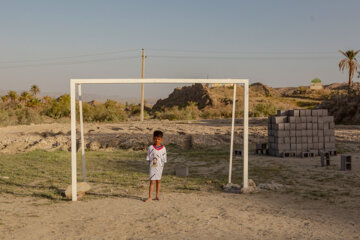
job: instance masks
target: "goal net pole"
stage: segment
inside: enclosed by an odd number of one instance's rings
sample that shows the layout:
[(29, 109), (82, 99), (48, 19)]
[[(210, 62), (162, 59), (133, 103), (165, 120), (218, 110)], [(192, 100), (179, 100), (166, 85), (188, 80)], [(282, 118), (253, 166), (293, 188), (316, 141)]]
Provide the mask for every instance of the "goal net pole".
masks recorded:
[(246, 79), (70, 79), (70, 86), (71, 108), (71, 148), (72, 192), (72, 201), (77, 201), (77, 164), (76, 153), (77, 149), (76, 134), (76, 84), (78, 87), (79, 103), (80, 131), (83, 174), (83, 180), (86, 181), (85, 152), (84, 131), (83, 122), (82, 97), (81, 84), (122, 84), (126, 83), (130, 84), (139, 83), (143, 84), (148, 83), (175, 83), (190, 84), (199, 83), (203, 84), (208, 83), (215, 84), (213, 83), (233, 84), (234, 88), (233, 97), (232, 122), (231, 131), (230, 156), (229, 163), (229, 183), (231, 183), (232, 171), (233, 146), (234, 138), (235, 116), (236, 94), (236, 85), (239, 84), (243, 85), (244, 93), (244, 115), (243, 122), (244, 126), (243, 137), (243, 187), (248, 188), (248, 117), (249, 95), (249, 81)]
[(85, 152), (85, 148), (84, 133), (83, 114), (82, 101), (82, 97), (81, 84), (78, 84), (78, 88), (79, 104), (79, 119), (80, 123), (81, 145), (82, 161), (83, 173), (83, 181), (86, 182), (86, 171)]

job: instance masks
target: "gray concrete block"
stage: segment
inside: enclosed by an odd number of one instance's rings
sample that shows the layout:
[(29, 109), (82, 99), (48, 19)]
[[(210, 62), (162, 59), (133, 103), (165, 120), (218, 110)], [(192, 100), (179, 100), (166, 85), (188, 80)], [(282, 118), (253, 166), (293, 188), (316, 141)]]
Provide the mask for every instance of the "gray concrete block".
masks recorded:
[(276, 129), (281, 130), (285, 130), (285, 123), (279, 123), (275, 125), (279, 128)]
[(278, 146), (278, 150), (281, 151), (289, 151), (290, 149), (290, 144), (279, 144)]
[(304, 136), (300, 138), (302, 139), (301, 142), (303, 144), (307, 143), (307, 138), (308, 137)]
[(312, 143), (313, 149), (319, 149), (319, 144), (317, 141), (316, 143)]
[(279, 130), (274, 132), (274, 136), (278, 137), (282, 137), (289, 136), (289, 131), (287, 130)]
[(311, 112), (311, 116), (313, 116), (317, 117), (318, 115), (318, 111), (316, 109), (312, 109)]
[(307, 134), (305, 135), (307, 136), (310, 137), (308, 136), (313, 136), (313, 134), (312, 130), (306, 130)]
[(336, 128), (335, 127), (335, 123), (334, 122), (330, 122), (329, 124), (329, 128), (332, 129)]
[(288, 110), (277, 110), (277, 116), (287, 116), (288, 114)]
[(314, 143), (318, 143), (319, 141), (319, 140), (318, 136), (312, 136), (312, 142)]
[(274, 143), (275, 141), (275, 137), (273, 136), (268, 136), (268, 143)]
[(275, 116), (277, 117), (273, 117), (273, 123), (277, 123), (275, 124), (279, 123), (283, 123), (287, 122), (287, 116)]
[(324, 124), (319, 122), (318, 125), (318, 130), (323, 130), (324, 128)]
[(296, 130), (296, 123), (289, 123), (290, 129), (291, 130)]
[(301, 118), (300, 117), (296, 117), (295, 120), (296, 123), (301, 123)]
[(318, 141), (319, 143), (323, 143), (324, 141), (324, 137), (322, 136), (318, 136)]
[(283, 138), (284, 140), (285, 145), (286, 144), (290, 144), (290, 137), (285, 137)]
[(330, 136), (335, 136), (335, 129), (329, 129), (330, 133)]
[(307, 130), (302, 130), (302, 136), (307, 136)]
[(330, 141), (330, 140), (329, 136), (324, 136), (324, 141), (325, 143), (329, 143)]
[(313, 128), (313, 123), (306, 123), (306, 129), (308, 130), (312, 130)]
[(307, 142), (308, 144), (312, 144), (313, 142), (313, 137), (312, 136), (308, 136), (307, 138)]
[(178, 165), (180, 166), (176, 166), (175, 168), (176, 176), (189, 176), (189, 168), (186, 166)]
[(322, 116), (328, 116), (328, 109), (322, 109)]
[(302, 137), (296, 137), (296, 142), (297, 144), (301, 144), (302, 142)]
[(307, 143), (303, 143), (302, 146), (302, 150), (308, 151), (308, 144)]
[(306, 116), (306, 110), (305, 109), (300, 109), (299, 111), (300, 113), (300, 117)]
[(328, 130), (329, 128), (329, 122), (324, 122), (324, 130)]
[(305, 116), (311, 116), (312, 112), (312, 110), (310, 109), (305, 109)]
[(324, 118), (324, 122), (334, 122), (334, 116), (325, 116)]
[(291, 123), (295, 123), (296, 122), (296, 118), (293, 116), (289, 116), (288, 118), (288, 122)]
[(297, 123), (296, 126), (296, 130), (302, 130), (306, 129), (306, 123)]
[(295, 137), (296, 135), (296, 130), (290, 130), (289, 133), (290, 138), (291, 137)]
[(284, 130), (290, 130), (290, 123), (283, 123), (284, 126)]
[(319, 124), (323, 124), (324, 122), (324, 118), (322, 117), (318, 117), (318, 122)]
[(292, 151), (296, 151), (297, 147), (295, 143), (291, 143), (290, 146), (290, 150)]
[(310, 116), (307, 116), (306, 119), (307, 124), (308, 123), (312, 123), (312, 118), (314, 117)]
[(298, 151), (302, 151), (302, 144), (296, 144), (296, 150)]
[(301, 137), (302, 135), (302, 130), (296, 130), (296, 137)]
[(326, 137), (331, 136), (331, 130), (327, 129), (325, 129), (324, 132), (324, 136), (328, 136)]
[(293, 109), (295, 110), (291, 110), (289, 113), (290, 116), (299, 117), (300, 115), (300, 111), (297, 109)]
[(312, 126), (313, 124), (312, 128), (313, 130), (317, 130), (318, 128), (318, 123), (313, 123)]
[(284, 142), (284, 138), (282, 137), (275, 137), (274, 139), (274, 143), (279, 144), (283, 144)]
[(318, 117), (316, 116), (312, 116), (312, 123), (317, 123), (318, 121)]
[(296, 137), (290, 137), (290, 143), (292, 144), (296, 144), (297, 142), (296, 141)]
[(300, 118), (302, 123), (306, 123), (307, 121), (307, 117), (305, 116), (301, 116)]
[(335, 143), (336, 141), (336, 140), (335, 136), (329, 136), (330, 141), (331, 143)]
[(323, 137), (324, 135), (324, 131), (323, 130), (319, 130), (318, 129), (317, 134), (319, 137)]

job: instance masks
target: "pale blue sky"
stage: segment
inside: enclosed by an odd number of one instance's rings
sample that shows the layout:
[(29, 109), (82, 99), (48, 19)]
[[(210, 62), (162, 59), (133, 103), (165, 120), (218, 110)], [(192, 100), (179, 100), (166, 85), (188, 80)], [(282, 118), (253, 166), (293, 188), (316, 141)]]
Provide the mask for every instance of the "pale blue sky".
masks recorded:
[[(140, 78), (141, 60), (141, 48), (146, 49), (146, 77), (197, 78), (249, 78), (251, 82), (262, 82), (273, 87), (307, 85), (312, 78), (319, 77), (325, 83), (347, 81), (347, 76), (338, 71), (337, 63), (341, 57), (336, 50), (360, 49), (360, 0), (306, 0), (220, 1), (202, 0), (162, 1), (158, 0), (146, 1), (115, 1), (97, 0), (57, 1), (53, 0), (33, 1), (2, 0), (0, 11), (1, 41), (0, 48), (0, 89), (6, 90), (10, 89), (21, 90), (26, 89), (32, 84), (38, 84), (44, 92), (68, 92), (69, 78)], [(138, 96), (138, 86), (85, 87), (89, 93), (129, 96)], [(146, 97), (166, 97), (174, 86), (146, 86)]]

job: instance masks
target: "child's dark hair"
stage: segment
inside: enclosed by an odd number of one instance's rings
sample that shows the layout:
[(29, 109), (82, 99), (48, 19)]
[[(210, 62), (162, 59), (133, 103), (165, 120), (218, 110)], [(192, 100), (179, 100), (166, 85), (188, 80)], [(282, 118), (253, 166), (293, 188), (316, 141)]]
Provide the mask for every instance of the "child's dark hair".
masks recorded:
[(161, 137), (162, 139), (163, 135), (163, 132), (158, 130), (156, 130), (155, 132), (154, 130), (153, 137)]

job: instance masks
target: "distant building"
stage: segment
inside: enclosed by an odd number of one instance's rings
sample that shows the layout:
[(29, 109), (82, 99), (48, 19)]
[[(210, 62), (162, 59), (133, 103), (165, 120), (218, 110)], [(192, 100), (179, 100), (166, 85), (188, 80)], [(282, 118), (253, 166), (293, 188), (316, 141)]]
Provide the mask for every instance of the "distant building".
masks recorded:
[(313, 90), (322, 90), (323, 88), (323, 86), (321, 80), (318, 78), (316, 78), (311, 81), (310, 89)]

